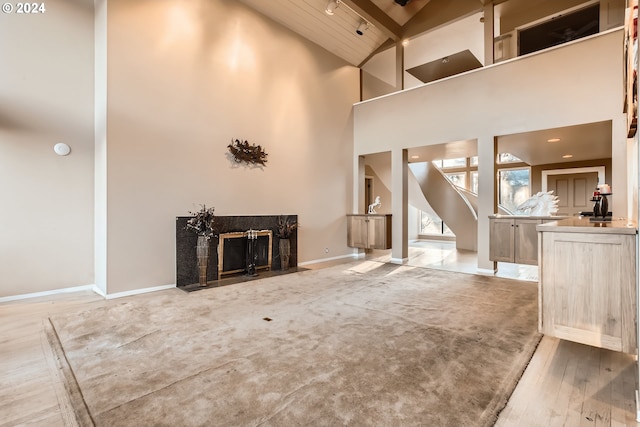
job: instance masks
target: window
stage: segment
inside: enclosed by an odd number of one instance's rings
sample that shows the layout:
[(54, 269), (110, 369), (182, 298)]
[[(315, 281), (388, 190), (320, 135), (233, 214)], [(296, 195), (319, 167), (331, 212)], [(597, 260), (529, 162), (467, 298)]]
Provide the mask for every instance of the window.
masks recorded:
[(523, 161), (509, 153), (501, 153), (499, 154), (498, 155), (498, 162), (499, 164), (510, 163), (518, 163)]
[(498, 171), (499, 185), (499, 204), (514, 212), (518, 206), (530, 197), (530, 168), (513, 168), (511, 169), (502, 169)]
[(450, 168), (462, 168), (466, 167), (466, 158), (455, 158), (453, 159), (446, 159), (442, 160), (442, 167), (443, 169)]
[(476, 194), (478, 194), (478, 172), (476, 171), (472, 171), (470, 176), (471, 180), (470, 185), (470, 191)]
[(437, 215), (428, 213), (420, 210), (420, 229), (419, 234), (426, 235), (443, 235), (452, 236), (454, 235), (450, 229), (446, 225)]
[(477, 179), (477, 156), (466, 158), (465, 157), (448, 159), (436, 160), (431, 163), (441, 169), (450, 182), (458, 187), (473, 191), (477, 193), (477, 182), (475, 184), (470, 180)]
[(466, 173), (464, 172), (460, 172), (456, 173), (446, 173), (445, 176), (455, 185), (459, 187), (466, 188)]

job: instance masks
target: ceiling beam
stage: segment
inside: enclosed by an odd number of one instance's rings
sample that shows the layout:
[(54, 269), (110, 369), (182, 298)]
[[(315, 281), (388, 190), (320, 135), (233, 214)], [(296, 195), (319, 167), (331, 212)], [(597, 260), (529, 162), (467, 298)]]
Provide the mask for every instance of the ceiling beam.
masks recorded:
[(408, 38), (413, 37), (421, 34), (427, 31), (435, 29), (454, 21), (481, 11), (484, 9), (482, 1), (474, 0), (456, 0), (455, 2), (450, 0), (431, 0), (403, 26), (402, 38)]
[(382, 31), (386, 35), (393, 40), (396, 41), (402, 39), (403, 28), (380, 9), (370, 0), (340, 0), (342, 1), (371, 23)]

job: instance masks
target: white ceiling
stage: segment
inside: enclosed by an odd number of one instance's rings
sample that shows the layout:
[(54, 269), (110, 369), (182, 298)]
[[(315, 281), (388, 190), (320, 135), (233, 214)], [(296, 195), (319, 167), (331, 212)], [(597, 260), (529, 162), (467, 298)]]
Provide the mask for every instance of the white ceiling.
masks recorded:
[[(530, 165), (538, 165), (610, 158), (612, 154), (612, 129), (610, 121), (580, 125), (508, 135), (498, 137), (498, 152), (506, 152), (515, 155)], [(560, 138), (559, 142), (547, 142), (554, 138)], [(564, 159), (563, 155), (572, 155), (573, 157)]]
[(328, 0), (240, 0), (245, 4), (320, 46), (356, 67), (364, 61), (390, 37), (382, 28), (373, 24), (361, 35), (356, 34), (356, 29), (363, 20), (358, 15), (343, 4), (339, 5), (332, 16), (325, 14)]

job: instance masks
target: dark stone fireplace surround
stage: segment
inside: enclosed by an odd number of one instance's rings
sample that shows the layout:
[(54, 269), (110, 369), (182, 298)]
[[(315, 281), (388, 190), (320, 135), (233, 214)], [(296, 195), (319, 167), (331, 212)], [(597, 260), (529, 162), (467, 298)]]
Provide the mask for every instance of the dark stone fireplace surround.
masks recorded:
[[(250, 230), (270, 230), (274, 231), (272, 243), (272, 270), (280, 270), (280, 264), (279, 239), (275, 233), (279, 218), (283, 218), (292, 222), (297, 222), (297, 215), (264, 215), (262, 216), (216, 216), (214, 222), (217, 234), (235, 232), (244, 232)], [(196, 253), (197, 234), (185, 228), (187, 221), (190, 217), (176, 217), (176, 285), (180, 287), (198, 283), (198, 271)], [(218, 281), (218, 251), (219, 239), (217, 236), (211, 239), (210, 253), (207, 271), (207, 281)], [(297, 229), (295, 229), (290, 238), (291, 253), (290, 258), (290, 267), (296, 267), (298, 262), (297, 257)]]

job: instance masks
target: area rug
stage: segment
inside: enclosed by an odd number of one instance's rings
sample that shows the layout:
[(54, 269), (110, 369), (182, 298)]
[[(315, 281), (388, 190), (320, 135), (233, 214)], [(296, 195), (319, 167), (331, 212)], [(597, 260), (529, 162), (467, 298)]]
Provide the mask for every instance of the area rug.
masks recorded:
[(541, 339), (537, 331), (537, 287), (535, 283), (365, 261), (359, 261), (329, 268), (306, 271), (187, 294), (173, 290), (112, 301), (104, 307), (50, 317), (49, 340), (65, 370), (66, 386), (80, 425), (113, 426), (483, 426), (493, 425)]

